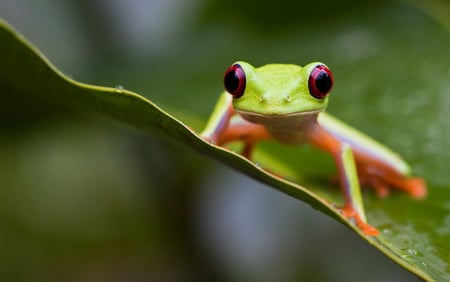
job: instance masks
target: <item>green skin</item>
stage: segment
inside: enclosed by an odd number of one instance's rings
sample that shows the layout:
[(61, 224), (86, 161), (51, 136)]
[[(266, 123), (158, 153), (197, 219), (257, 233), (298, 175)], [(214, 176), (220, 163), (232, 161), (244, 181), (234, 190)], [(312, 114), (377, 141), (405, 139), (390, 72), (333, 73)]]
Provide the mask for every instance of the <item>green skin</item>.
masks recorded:
[[(366, 234), (371, 235), (379, 234), (376, 229), (367, 224), (359, 184), (357, 164), (363, 168), (370, 167), (376, 173), (366, 173), (370, 183), (378, 186), (383, 193), (387, 191), (383, 183), (385, 175), (395, 174), (399, 181), (409, 181), (410, 167), (392, 151), (364, 134), (323, 112), (326, 108), (328, 103), (328, 96), (322, 99), (315, 98), (310, 93), (308, 85), (308, 79), (313, 69), (321, 63), (311, 63), (303, 67), (289, 64), (271, 64), (256, 68), (245, 62), (237, 62), (244, 70), (246, 81), (244, 94), (238, 98), (234, 98), (225, 91), (221, 96), (201, 136), (205, 139), (219, 145), (236, 140), (244, 141), (243, 155), (250, 158), (251, 152), (256, 142), (263, 139), (275, 139), (283, 143), (293, 145), (307, 142), (331, 153), (335, 160), (338, 171), (340, 182), (346, 201), (342, 210), (345, 216), (353, 218)], [(407, 191), (418, 199), (423, 196), (426, 190), (425, 184), (418, 184), (424, 186)], [(369, 160), (368, 165), (363, 162)]]

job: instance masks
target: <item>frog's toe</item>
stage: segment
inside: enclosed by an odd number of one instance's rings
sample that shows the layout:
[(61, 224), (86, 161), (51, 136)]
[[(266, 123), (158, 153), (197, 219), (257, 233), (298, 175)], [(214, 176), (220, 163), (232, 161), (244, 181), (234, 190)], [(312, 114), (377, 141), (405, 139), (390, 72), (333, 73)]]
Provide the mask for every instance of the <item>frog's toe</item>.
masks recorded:
[(391, 191), (389, 187), (379, 179), (375, 177), (368, 175), (359, 175), (361, 186), (373, 188), (375, 191), (378, 197), (383, 198), (385, 198), (389, 196)]
[(363, 233), (369, 236), (376, 236), (379, 234), (379, 230), (366, 222), (361, 216), (353, 207), (349, 205), (345, 205), (344, 207), (340, 208), (339, 208), (342, 214), (345, 218), (353, 220)]
[(408, 193), (409, 194), (414, 198), (420, 199), (425, 197), (427, 193), (427, 187), (425, 182), (422, 178), (412, 177), (414, 178), (410, 178), (406, 179), (405, 184), (405, 188)]
[(376, 185), (375, 184), (374, 188), (378, 197), (383, 198), (384, 198), (388, 197), (390, 193), (390, 189), (387, 186), (380, 184)]

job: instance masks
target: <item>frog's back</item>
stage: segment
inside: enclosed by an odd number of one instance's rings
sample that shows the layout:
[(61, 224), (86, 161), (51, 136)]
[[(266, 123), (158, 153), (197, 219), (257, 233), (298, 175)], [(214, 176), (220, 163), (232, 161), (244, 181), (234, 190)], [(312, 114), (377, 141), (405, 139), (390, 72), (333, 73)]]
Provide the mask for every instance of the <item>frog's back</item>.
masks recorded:
[(410, 167), (399, 155), (380, 143), (366, 135), (347, 125), (339, 120), (324, 112), (319, 114), (318, 121), (321, 126), (329, 133), (338, 139), (350, 145), (357, 154), (362, 154), (380, 161), (387, 165), (402, 175), (410, 175)]

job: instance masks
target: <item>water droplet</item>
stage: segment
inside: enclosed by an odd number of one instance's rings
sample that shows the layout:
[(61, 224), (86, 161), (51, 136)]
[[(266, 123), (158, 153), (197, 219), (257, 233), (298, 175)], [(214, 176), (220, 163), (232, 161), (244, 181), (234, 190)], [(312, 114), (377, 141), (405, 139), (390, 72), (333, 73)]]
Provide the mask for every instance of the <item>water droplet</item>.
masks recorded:
[(289, 95), (285, 97), (285, 101), (290, 102), (291, 99)]
[(403, 253), (400, 255), (402, 259), (409, 260), (411, 259), (411, 256), (410, 255), (406, 253)]
[(260, 162), (255, 162), (254, 164), (259, 168), (263, 167), (262, 166)]
[(422, 257), (423, 255), (422, 253), (414, 249), (402, 249), (402, 252), (401, 257), (404, 259), (413, 259), (415, 257)]
[(418, 257), (421, 256), (423, 256), (422, 253), (421, 253), (418, 251), (414, 249), (408, 249), (406, 252), (410, 255)]
[(409, 259), (410, 257), (410, 253), (409, 255), (408, 249), (403, 249), (405, 248), (401, 249), (401, 253), (400, 256), (404, 259)]
[(265, 101), (265, 98), (262, 96), (259, 97), (259, 102), (261, 103)]
[(427, 267), (428, 267), (428, 264), (427, 263), (422, 261), (421, 264), (422, 266)]
[(118, 93), (122, 93), (122, 92), (124, 89), (125, 88), (121, 85), (119, 85), (115, 87), (115, 92)]
[(387, 236), (391, 236), (392, 234), (392, 230), (388, 229), (384, 229), (383, 228), (382, 233)]

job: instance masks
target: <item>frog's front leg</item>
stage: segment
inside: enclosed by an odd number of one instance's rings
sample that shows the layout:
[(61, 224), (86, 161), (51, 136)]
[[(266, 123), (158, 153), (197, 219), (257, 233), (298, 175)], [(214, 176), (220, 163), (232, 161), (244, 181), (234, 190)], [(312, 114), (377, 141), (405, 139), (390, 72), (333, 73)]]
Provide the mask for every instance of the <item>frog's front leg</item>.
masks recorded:
[(354, 156), (351, 147), (347, 144), (340, 141), (328, 133), (316, 123), (311, 129), (309, 136), (309, 140), (313, 145), (331, 153), (335, 161), (338, 173), (340, 185), (345, 198), (345, 202), (342, 211), (343, 215), (348, 218), (352, 218), (365, 234), (373, 236), (378, 235), (379, 231), (371, 225), (367, 224), (358, 176)]
[(235, 113), (235, 112), (232, 106), (232, 100), (230, 96), (223, 93), (218, 100), (214, 109), (204, 129), (200, 134), (202, 138), (213, 143), (217, 145), (221, 145), (224, 143), (223, 136), (229, 126), (231, 118)]
[(367, 224), (361, 192), (355, 161), (351, 147), (344, 143), (341, 146), (339, 151), (334, 155), (339, 175), (341, 185), (345, 199), (345, 203), (342, 209), (344, 216), (348, 218), (353, 218), (358, 226), (360, 227), (365, 234), (373, 236), (378, 235), (379, 231), (371, 225)]
[(264, 126), (246, 121), (241, 117), (235, 113), (232, 104), (232, 98), (228, 93), (223, 93), (219, 99), (213, 112), (204, 130), (200, 135), (205, 139), (217, 145), (221, 146), (233, 141), (244, 141), (244, 146), (241, 154), (245, 157), (250, 159), (254, 146), (259, 140), (271, 138), (271, 136)]

